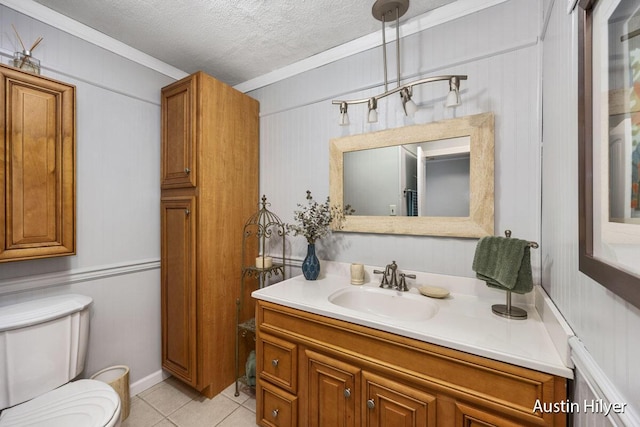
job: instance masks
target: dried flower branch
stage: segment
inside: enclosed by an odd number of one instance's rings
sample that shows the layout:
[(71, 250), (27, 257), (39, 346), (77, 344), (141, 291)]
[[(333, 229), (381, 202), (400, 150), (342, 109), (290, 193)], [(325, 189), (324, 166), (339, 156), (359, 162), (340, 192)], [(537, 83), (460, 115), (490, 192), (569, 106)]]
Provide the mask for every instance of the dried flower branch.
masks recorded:
[(331, 206), (329, 197), (321, 204), (314, 200), (309, 190), (307, 190), (307, 205), (297, 204), (301, 210), (294, 211), (294, 217), (298, 224), (287, 224), (286, 227), (289, 232), (293, 232), (294, 236), (303, 235), (309, 244), (314, 244), (317, 239), (321, 239), (329, 234), (332, 223), (336, 229), (342, 228), (342, 223), (347, 215), (353, 214), (355, 211), (348, 205), (343, 209), (337, 205)]
[(12, 25), (13, 29), (22, 47), (24, 55), (20, 64), (17, 68), (23, 68), (24, 65), (27, 60), (27, 58), (32, 56), (31, 55), (32, 51), (36, 48), (43, 39), (43, 37), (39, 36), (29, 50), (27, 50), (17, 30), (13, 24)]

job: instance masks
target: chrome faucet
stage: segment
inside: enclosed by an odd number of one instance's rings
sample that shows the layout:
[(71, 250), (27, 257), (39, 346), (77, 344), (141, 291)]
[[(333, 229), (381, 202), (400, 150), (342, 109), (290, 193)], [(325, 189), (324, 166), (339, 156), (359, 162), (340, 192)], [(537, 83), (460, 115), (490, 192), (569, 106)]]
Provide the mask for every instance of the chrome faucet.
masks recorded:
[[(381, 274), (382, 276), (380, 287), (385, 288), (395, 289), (399, 291), (405, 292), (409, 290), (406, 283), (406, 278), (411, 278), (415, 279), (417, 275), (413, 274), (398, 273), (398, 267), (395, 261), (392, 261), (392, 263), (387, 265), (384, 271), (378, 270), (373, 270), (374, 274)], [(400, 280), (398, 282), (398, 276), (400, 276)]]

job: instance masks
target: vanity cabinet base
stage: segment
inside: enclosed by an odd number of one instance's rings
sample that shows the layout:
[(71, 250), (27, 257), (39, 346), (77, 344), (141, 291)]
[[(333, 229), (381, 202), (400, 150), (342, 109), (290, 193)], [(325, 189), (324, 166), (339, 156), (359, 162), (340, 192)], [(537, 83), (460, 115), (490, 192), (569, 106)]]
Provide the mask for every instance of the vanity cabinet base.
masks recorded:
[[(534, 413), (535, 402), (550, 403), (566, 401), (566, 378), (524, 368), (350, 323), (321, 316), (263, 301), (257, 301), (257, 371), (260, 379), (257, 389), (257, 423), (262, 426), (370, 426), (381, 427), (393, 425), (414, 426), (566, 426), (566, 413)], [(274, 348), (285, 349), (279, 355), (298, 359), (285, 362), (280, 379), (274, 365)], [(276, 424), (269, 417), (275, 414), (292, 413), (286, 424)], [(288, 404), (279, 403), (269, 395), (282, 396)], [(286, 409), (295, 401), (293, 412)]]

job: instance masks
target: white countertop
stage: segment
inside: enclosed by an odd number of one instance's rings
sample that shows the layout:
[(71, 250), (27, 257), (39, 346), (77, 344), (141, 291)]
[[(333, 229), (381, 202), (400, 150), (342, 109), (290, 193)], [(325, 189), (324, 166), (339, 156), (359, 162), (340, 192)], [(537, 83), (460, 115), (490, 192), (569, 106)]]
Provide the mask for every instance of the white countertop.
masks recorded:
[[(437, 312), (431, 319), (418, 321), (400, 320), (345, 308), (332, 303), (328, 299), (331, 294), (344, 288), (353, 288), (348, 275), (327, 273), (315, 281), (308, 281), (301, 275), (253, 292), (252, 296), (257, 299), (381, 330), (403, 336), (535, 370), (568, 378), (573, 378), (573, 370), (564, 363), (534, 306), (513, 303), (527, 310), (528, 316), (526, 320), (507, 319), (493, 314), (491, 310), (492, 304), (505, 304), (504, 292), (491, 290), (466, 293), (456, 292), (466, 288), (460, 287), (460, 278), (451, 277), (449, 285), (441, 283), (429, 283), (447, 288), (452, 292), (444, 299), (426, 298), (437, 305)], [(378, 288), (378, 279), (368, 273), (368, 282), (361, 286)], [(387, 289), (384, 291), (400, 296), (404, 293)], [(420, 295), (415, 285), (409, 293)], [(462, 278), (462, 280), (478, 282), (474, 279)]]

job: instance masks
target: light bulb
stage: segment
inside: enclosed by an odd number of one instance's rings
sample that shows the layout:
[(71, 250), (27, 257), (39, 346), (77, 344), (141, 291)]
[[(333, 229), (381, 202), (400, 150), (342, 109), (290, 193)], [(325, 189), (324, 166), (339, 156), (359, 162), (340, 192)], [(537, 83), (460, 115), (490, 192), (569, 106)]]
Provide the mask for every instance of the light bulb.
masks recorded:
[(417, 112), (418, 108), (414, 101), (410, 99), (405, 103), (404, 107), (406, 115), (412, 118), (414, 117), (416, 112)]
[(367, 121), (370, 123), (374, 123), (378, 121), (377, 108), (377, 101), (375, 97), (373, 97), (369, 99), (368, 104), (368, 110)]
[(461, 104), (459, 94), (457, 90), (452, 89), (448, 93), (445, 106), (448, 107), (452, 107), (457, 106)]
[(342, 126), (348, 126), (350, 123), (347, 111), (342, 113), (340, 113), (339, 125)]
[(340, 114), (339, 125), (342, 126), (347, 126), (350, 124), (348, 115), (347, 111), (348, 107), (346, 102), (342, 102), (340, 105)]
[(459, 80), (456, 76), (452, 76), (449, 81), (450, 89), (449, 93), (448, 93), (445, 105), (447, 107), (451, 107), (460, 105), (461, 101), (459, 93)]
[(410, 86), (409, 88), (405, 87), (400, 91), (400, 95), (402, 100), (403, 109), (406, 115), (413, 118), (415, 114), (418, 109), (417, 105), (412, 101), (412, 89)]

